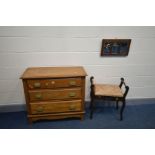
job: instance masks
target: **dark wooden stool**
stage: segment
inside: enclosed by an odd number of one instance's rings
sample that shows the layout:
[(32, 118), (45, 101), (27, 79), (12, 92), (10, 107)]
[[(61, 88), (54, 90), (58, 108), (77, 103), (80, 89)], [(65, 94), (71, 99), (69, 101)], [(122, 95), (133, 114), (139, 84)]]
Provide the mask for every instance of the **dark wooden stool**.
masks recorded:
[[(90, 119), (94, 118), (93, 117), (94, 105), (94, 100), (96, 99), (109, 100), (116, 101), (116, 109), (118, 109), (119, 108), (118, 103), (121, 102), (122, 102), (122, 104), (120, 108), (120, 120), (124, 119), (123, 118), (123, 113), (126, 103), (126, 97), (129, 90), (129, 86), (126, 85), (124, 81), (124, 78), (121, 78), (121, 80), (120, 85), (103, 84), (94, 84), (94, 79), (93, 75), (90, 79), (91, 85), (90, 89), (91, 87), (90, 98), (91, 96), (90, 108), (91, 112), (90, 113)], [(126, 86), (125, 87), (125, 90), (123, 94), (123, 92), (121, 88), (122, 88), (122, 85)]]

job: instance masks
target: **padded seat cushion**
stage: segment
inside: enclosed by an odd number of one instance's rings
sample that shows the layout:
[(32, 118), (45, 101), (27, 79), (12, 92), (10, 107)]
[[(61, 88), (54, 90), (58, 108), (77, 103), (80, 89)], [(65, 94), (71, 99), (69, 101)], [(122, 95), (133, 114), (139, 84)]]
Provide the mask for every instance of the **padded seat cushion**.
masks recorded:
[(95, 91), (95, 95), (98, 96), (104, 96), (119, 97), (123, 97), (123, 95), (122, 91), (118, 85), (103, 84), (95, 84), (94, 86), (95, 90), (93, 91)]

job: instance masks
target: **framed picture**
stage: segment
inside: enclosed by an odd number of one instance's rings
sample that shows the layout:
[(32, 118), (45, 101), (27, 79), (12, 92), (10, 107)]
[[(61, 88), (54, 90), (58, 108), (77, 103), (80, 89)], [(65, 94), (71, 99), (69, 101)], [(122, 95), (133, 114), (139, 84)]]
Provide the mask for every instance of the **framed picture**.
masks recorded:
[(126, 56), (128, 55), (131, 41), (131, 39), (103, 39), (102, 41), (101, 56)]

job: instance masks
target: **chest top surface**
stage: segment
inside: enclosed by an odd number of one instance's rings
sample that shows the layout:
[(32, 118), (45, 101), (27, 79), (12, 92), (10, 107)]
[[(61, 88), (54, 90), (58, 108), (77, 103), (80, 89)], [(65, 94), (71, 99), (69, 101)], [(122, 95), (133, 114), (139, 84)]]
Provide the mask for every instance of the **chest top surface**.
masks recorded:
[(53, 78), (70, 77), (74, 77), (87, 76), (87, 75), (83, 67), (79, 66), (77, 67), (35, 67), (27, 68), (21, 77), (21, 79), (25, 79), (42, 78)]

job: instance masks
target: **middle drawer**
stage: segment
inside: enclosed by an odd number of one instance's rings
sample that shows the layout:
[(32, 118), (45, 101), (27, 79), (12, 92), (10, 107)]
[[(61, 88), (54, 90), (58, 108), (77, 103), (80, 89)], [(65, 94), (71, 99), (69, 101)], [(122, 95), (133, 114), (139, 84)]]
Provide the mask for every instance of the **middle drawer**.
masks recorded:
[(46, 89), (42, 90), (33, 90), (29, 91), (30, 101), (41, 101), (54, 100), (58, 100), (73, 99), (77, 99), (82, 97), (81, 92), (81, 88), (74, 88), (70, 89), (65, 89), (49, 90)]

